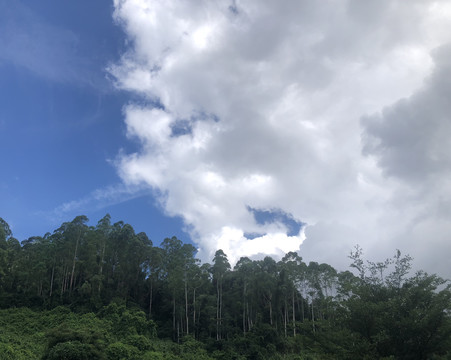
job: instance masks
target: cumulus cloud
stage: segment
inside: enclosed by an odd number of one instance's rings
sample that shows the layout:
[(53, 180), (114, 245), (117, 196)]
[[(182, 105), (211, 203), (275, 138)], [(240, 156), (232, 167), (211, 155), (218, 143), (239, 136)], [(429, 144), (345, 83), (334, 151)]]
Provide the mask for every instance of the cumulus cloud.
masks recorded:
[[(398, 247), (416, 257), (420, 266), (429, 266), (429, 260), (447, 246), (441, 231), (446, 230), (448, 220), (442, 214), (448, 209), (446, 188), (441, 198), (427, 185), (444, 184), (448, 160), (446, 138), (448, 105), (444, 97), (448, 85), (444, 79), (450, 57), (446, 48), (436, 50), (450, 40), (450, 5), (444, 1), (355, 1), (333, 0), (317, 2), (289, 1), (280, 2), (116, 0), (114, 16), (129, 38), (130, 46), (120, 62), (110, 67), (118, 87), (142, 96), (142, 102), (128, 104), (124, 110), (128, 136), (141, 144), (139, 152), (120, 155), (116, 164), (124, 183), (145, 185), (158, 190), (158, 198), (167, 214), (182, 217), (204, 260), (211, 260), (213, 251), (221, 247), (233, 262), (241, 256), (276, 255), (296, 249), (307, 260), (322, 260), (344, 269), (347, 262), (346, 256), (354, 244), (359, 243), (375, 256), (388, 256)], [(257, 220), (252, 209), (288, 215), (263, 222)], [(420, 157), (421, 168), (435, 178), (428, 183), (426, 174), (419, 177), (412, 154)], [(433, 228), (440, 222), (434, 232), (436, 246), (433, 250), (422, 236)], [(303, 225), (297, 234), (291, 233), (287, 218)], [(437, 214), (421, 221), (432, 208)]]

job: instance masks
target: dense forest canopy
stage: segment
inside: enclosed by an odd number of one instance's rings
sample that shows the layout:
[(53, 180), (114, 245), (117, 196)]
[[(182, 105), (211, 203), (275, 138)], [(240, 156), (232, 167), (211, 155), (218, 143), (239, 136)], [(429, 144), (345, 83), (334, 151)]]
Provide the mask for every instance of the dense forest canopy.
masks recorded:
[(218, 249), (211, 261), (203, 264), (195, 257), (196, 249), (174, 237), (165, 239), (156, 247), (144, 232), (136, 234), (132, 226), (121, 222), (111, 223), (111, 217), (107, 214), (94, 226), (87, 226), (87, 216), (78, 216), (70, 222), (66, 222), (53, 232), (18, 242), (6, 221), (0, 218), (0, 308), (0, 352), (11, 359), (30, 358), (60, 359), (271, 359), (378, 359), (382, 358), (411, 359), (449, 358), (451, 354), (451, 289), (447, 280), (422, 272), (410, 274), (412, 259), (397, 250), (393, 257), (380, 262), (365, 261), (361, 247), (357, 246), (350, 254), (351, 267), (355, 272), (337, 272), (331, 265), (312, 262), (306, 264), (296, 252), (289, 252), (279, 262), (269, 257), (256, 261), (243, 256), (233, 268), (222, 250)]

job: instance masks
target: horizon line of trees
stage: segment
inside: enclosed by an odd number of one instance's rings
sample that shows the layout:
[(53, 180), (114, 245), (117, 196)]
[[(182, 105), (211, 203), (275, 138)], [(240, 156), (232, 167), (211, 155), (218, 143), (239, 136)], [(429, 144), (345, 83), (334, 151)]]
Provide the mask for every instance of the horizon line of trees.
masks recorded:
[(184, 243), (175, 237), (165, 239), (157, 248), (144, 232), (136, 234), (132, 226), (121, 221), (112, 224), (108, 213), (94, 226), (87, 226), (87, 216), (79, 216), (42, 237), (34, 236), (21, 242), (14, 238), (8, 224), (0, 217), (0, 308), (29, 307), (40, 309), (51, 309), (64, 304), (79, 313), (96, 312), (118, 300), (141, 309), (157, 324), (158, 336), (180, 342), (188, 335), (201, 342), (214, 342), (218, 344), (232, 343), (237, 352), (259, 351), (261, 358), (284, 349), (284, 339), (299, 339), (297, 350), (307, 346), (325, 354), (333, 354), (338, 358), (377, 358), (388, 357), (420, 359), (449, 355), (451, 330), (451, 290), (447, 280), (420, 271), (409, 277), (412, 258), (397, 250), (393, 258), (374, 263), (364, 260), (362, 249), (357, 246), (349, 256), (356, 275), (349, 271), (337, 272), (332, 266), (315, 262), (305, 263), (297, 253), (289, 252), (278, 262), (268, 256), (261, 260), (252, 260), (243, 256), (232, 269), (225, 253), (217, 249), (211, 264), (202, 263), (195, 257), (196, 251), (193, 245)]

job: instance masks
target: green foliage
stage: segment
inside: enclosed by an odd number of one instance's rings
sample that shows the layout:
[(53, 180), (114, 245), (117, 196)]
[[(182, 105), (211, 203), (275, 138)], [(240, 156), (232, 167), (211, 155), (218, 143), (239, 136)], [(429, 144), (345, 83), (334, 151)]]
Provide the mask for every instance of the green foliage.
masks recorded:
[(50, 329), (46, 335), (48, 343), (46, 352), (43, 359), (103, 359), (103, 334), (92, 328), (87, 324), (82, 327), (80, 323), (75, 327), (65, 323), (64, 323), (57, 327)]
[(278, 262), (268, 256), (261, 261), (242, 257), (232, 271), (226, 255), (221, 249), (216, 252), (211, 264), (202, 264), (195, 258), (196, 248), (174, 237), (165, 239), (157, 248), (144, 233), (136, 234), (132, 226), (123, 222), (112, 223), (107, 214), (95, 227), (88, 226), (86, 216), (79, 216), (63, 224), (51, 234), (31, 237), (21, 243), (14, 239), (7, 223), (0, 217), (0, 358), (27, 359), (221, 359), (435, 359), (451, 357), (451, 289), (446, 280), (421, 272), (410, 275), (412, 259), (398, 250), (392, 258), (377, 262), (365, 261), (361, 247), (354, 248), (350, 256), (356, 275), (349, 271), (339, 273), (329, 265), (312, 262), (305, 264), (297, 253), (290, 252)]
[(143, 335), (130, 335), (125, 338), (124, 342), (129, 345), (133, 346), (141, 351), (143, 351), (152, 350), (153, 346), (151, 340), (147, 337)]
[(139, 360), (139, 349), (134, 346), (122, 343), (123, 342), (116, 342), (109, 345), (106, 350), (106, 354), (109, 360)]
[[(402, 257), (398, 249), (392, 261), (388, 260), (382, 263), (369, 263), (368, 268), (363, 267), (362, 253), (356, 251), (352, 256), (354, 267), (358, 268), (360, 275), (360, 281), (354, 282), (345, 281), (344, 286), (346, 297), (342, 304), (344, 312), (340, 313), (343, 319), (343, 325), (361, 337), (359, 344), (368, 344), (362, 349), (368, 354), (373, 354), (373, 358), (387, 358), (426, 359), (446, 355), (449, 350), (451, 331), (451, 294), (450, 285), (446, 286), (446, 281), (434, 275), (419, 272), (410, 278), (406, 278), (411, 265), (411, 256)], [(389, 264), (394, 264), (394, 270), (384, 278), (381, 269), (386, 269)], [(367, 277), (367, 269), (371, 275)]]
[(76, 340), (74, 341), (67, 341), (59, 343), (52, 347), (49, 351), (47, 355), (42, 359), (51, 360), (82, 360), (101, 359), (105, 358), (91, 345), (82, 343), (82, 342)]
[(135, 335), (144, 335), (148, 337), (156, 337), (156, 325), (152, 320), (148, 320), (145, 313), (143, 311), (136, 308), (128, 308), (123, 304), (116, 302), (111, 303), (99, 311), (99, 316), (109, 322), (111, 331), (116, 335), (120, 336)]
[(18, 354), (17, 353), (11, 345), (3, 343), (0, 343), (0, 353), (2, 357), (3, 360), (15, 360), (19, 358)]

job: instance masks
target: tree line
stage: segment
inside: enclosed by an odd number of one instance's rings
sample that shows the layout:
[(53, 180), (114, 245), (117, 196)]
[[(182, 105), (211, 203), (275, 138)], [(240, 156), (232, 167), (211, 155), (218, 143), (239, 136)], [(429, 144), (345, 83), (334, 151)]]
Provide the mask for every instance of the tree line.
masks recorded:
[(43, 236), (34, 236), (21, 242), (15, 239), (7, 223), (0, 217), (0, 308), (26, 307), (41, 311), (54, 309), (63, 306), (78, 314), (100, 313), (113, 304), (119, 304), (145, 312), (147, 319), (153, 323), (159, 338), (170, 339), (175, 343), (184, 344), (189, 338), (205, 347), (212, 358), (231, 359), (266, 359), (274, 357), (301, 359), (310, 354), (319, 358), (350, 359), (374, 359), (387, 358), (412, 359), (446, 358), (451, 355), (451, 289), (447, 281), (437, 276), (421, 272), (410, 275), (412, 259), (398, 250), (393, 257), (380, 262), (369, 262), (364, 259), (362, 249), (357, 246), (349, 255), (352, 271), (339, 272), (328, 264), (306, 263), (296, 252), (289, 252), (279, 262), (268, 256), (259, 261), (243, 257), (232, 268), (223, 250), (217, 250), (210, 263), (200, 263), (193, 245), (184, 243), (175, 237), (165, 239), (156, 247), (145, 233), (135, 233), (132, 226), (121, 221), (112, 224), (110, 215), (106, 215), (94, 226), (88, 226), (87, 216), (78, 216), (70, 222), (65, 222), (56, 230)]

